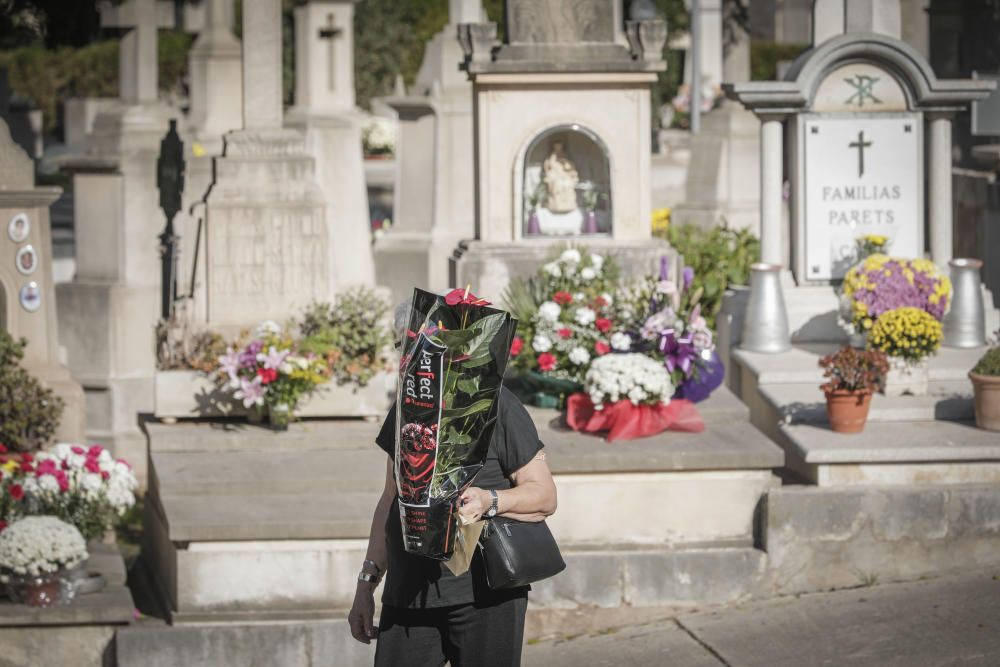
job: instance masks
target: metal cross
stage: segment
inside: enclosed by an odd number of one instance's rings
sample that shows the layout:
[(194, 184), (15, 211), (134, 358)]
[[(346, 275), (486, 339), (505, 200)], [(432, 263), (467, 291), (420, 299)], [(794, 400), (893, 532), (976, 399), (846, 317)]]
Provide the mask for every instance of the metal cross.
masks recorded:
[(871, 141), (865, 141), (864, 136), (864, 132), (860, 130), (857, 141), (849, 143), (849, 148), (858, 148), (858, 174), (860, 178), (864, 173), (864, 149), (873, 145)]
[(331, 13), (327, 15), (327, 25), (320, 28), (318, 34), (320, 39), (328, 40), (328, 84), (330, 91), (335, 89), (334, 47), (334, 40), (343, 34), (343, 30), (335, 25), (334, 15)]
[(851, 104), (856, 101), (858, 108), (863, 107), (866, 101), (869, 100), (874, 104), (880, 104), (883, 102), (873, 95), (873, 86), (881, 79), (862, 74), (856, 74), (853, 80), (849, 78), (843, 80), (849, 85), (854, 88), (855, 92), (844, 103)]

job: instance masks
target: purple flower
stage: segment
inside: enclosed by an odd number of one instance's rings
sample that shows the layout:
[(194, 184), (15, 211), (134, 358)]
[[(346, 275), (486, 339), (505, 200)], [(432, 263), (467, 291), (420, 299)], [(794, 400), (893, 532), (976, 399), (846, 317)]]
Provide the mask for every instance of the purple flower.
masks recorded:
[(257, 360), (263, 363), (263, 367), (266, 369), (278, 369), (289, 354), (288, 350), (279, 351), (273, 346), (271, 346), (266, 354), (262, 352), (257, 355)]
[(252, 340), (245, 348), (240, 357), (240, 365), (245, 368), (250, 367), (255, 367), (257, 362), (257, 355), (263, 350), (263, 341), (257, 340)]
[(670, 276), (670, 260), (668, 256), (664, 255), (660, 257), (659, 272), (659, 277), (660, 281), (665, 281), (669, 280)]
[(240, 387), (234, 394), (234, 398), (242, 401), (245, 408), (249, 408), (254, 405), (263, 405), (263, 398), (266, 390), (259, 375), (250, 380), (242, 378), (240, 382)]
[(227, 352), (225, 355), (218, 357), (218, 362), (221, 370), (225, 372), (231, 381), (235, 379), (237, 374), (240, 369), (240, 354), (231, 347), (227, 347)]
[(659, 344), (659, 350), (665, 359), (665, 366), (670, 373), (680, 370), (685, 377), (689, 377), (694, 367), (694, 363), (698, 358), (698, 352), (689, 335), (678, 335), (672, 328), (663, 332)]
[(683, 289), (686, 290), (688, 289), (693, 281), (694, 277), (694, 269), (689, 266), (685, 266), (682, 273), (683, 283)]

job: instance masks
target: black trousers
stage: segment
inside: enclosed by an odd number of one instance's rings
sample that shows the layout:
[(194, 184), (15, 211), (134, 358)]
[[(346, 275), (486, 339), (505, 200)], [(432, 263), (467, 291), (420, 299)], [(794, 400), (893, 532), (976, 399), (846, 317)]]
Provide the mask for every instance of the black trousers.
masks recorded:
[(375, 667), (440, 667), (449, 661), (452, 667), (519, 667), (521, 659), (527, 598), (519, 597), (487, 606), (471, 604), (459, 606), (427, 609), (403, 609), (386, 606), (382, 609), (376, 646)]

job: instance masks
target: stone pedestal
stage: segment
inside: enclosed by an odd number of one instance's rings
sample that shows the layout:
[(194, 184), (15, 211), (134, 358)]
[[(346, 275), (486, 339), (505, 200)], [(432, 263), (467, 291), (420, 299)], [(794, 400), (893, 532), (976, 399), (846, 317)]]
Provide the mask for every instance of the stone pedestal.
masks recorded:
[(756, 116), (736, 105), (726, 103), (702, 116), (701, 132), (691, 138), (691, 159), (687, 171), (684, 203), (672, 209), (671, 223), (682, 224), (691, 223), (707, 228), (724, 224), (732, 229), (748, 229), (760, 236), (760, 123)]
[(49, 206), (62, 194), (58, 188), (34, 187), (34, 163), (13, 140), (5, 123), (0, 119), (0, 329), (6, 330), (16, 339), (23, 337), (28, 340), (22, 364), (27, 370), (64, 400), (65, 407), (55, 438), (59, 441), (82, 441), (84, 434), (84, 401), (82, 388), (70, 375), (61, 358), (58, 336), (57, 312), (53, 282)]
[[(550, 259), (552, 254), (565, 245), (565, 240), (544, 241), (540, 240), (515, 244), (472, 240), (460, 242), (451, 259), (452, 285), (470, 285), (477, 295), (500, 304), (505, 288), (513, 277), (526, 278), (534, 274), (540, 266)], [(616, 259), (625, 276), (638, 276), (656, 273), (660, 264), (660, 258), (665, 255), (671, 258), (671, 266), (677, 267), (676, 252), (663, 240), (653, 239), (642, 242), (615, 241), (607, 238), (593, 238), (580, 242), (587, 248), (594, 252), (609, 254)]]
[(427, 45), (422, 65), (411, 93), (382, 99), (398, 114), (399, 126), (396, 154), (397, 174), (395, 184), (392, 228), (376, 241), (374, 248), (378, 284), (389, 287), (395, 301), (407, 299), (414, 285), (441, 291), (450, 285), (448, 257), (460, 240), (475, 236), (472, 95), (472, 87), (464, 74), (454, 66), (462, 59), (462, 50), (456, 38), (459, 22), (481, 20), (483, 13), (479, 0), (452, 1), (450, 21)]

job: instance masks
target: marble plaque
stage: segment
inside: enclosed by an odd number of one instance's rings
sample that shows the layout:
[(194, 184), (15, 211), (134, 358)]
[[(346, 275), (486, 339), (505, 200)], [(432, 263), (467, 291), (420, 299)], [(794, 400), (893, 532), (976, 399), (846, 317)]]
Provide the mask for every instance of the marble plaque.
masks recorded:
[(885, 70), (869, 63), (851, 63), (837, 68), (827, 75), (819, 85), (813, 99), (812, 110), (818, 112), (894, 112), (905, 111), (909, 109), (905, 91), (896, 78)]
[(615, 41), (615, 0), (507, 0), (507, 33), (509, 43), (551, 44), (610, 43)]
[(800, 120), (803, 139), (803, 219), (799, 223), (804, 242), (799, 246), (804, 255), (797, 264), (808, 281), (840, 280), (854, 261), (855, 239), (868, 233), (889, 236), (891, 255), (917, 258), (923, 254), (922, 134), (920, 114), (803, 116)]

